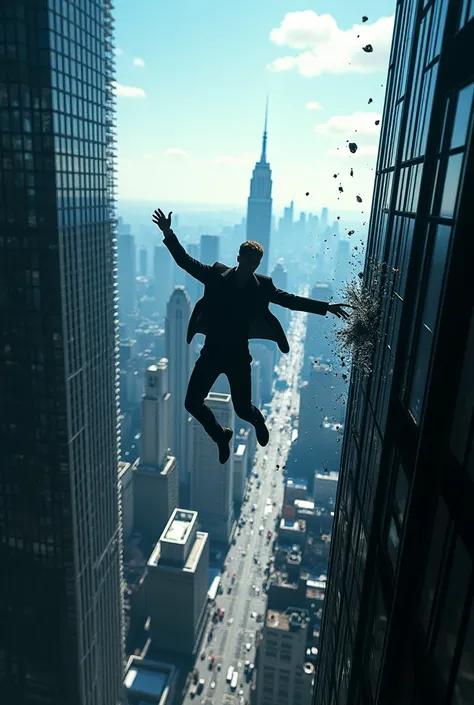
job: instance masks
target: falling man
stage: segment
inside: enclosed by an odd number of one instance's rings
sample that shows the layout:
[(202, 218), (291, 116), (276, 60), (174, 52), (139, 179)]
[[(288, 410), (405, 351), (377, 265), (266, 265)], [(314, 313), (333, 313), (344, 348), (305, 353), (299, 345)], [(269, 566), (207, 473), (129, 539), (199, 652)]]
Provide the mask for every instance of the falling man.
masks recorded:
[(218, 262), (208, 266), (189, 256), (171, 228), (171, 212), (167, 216), (158, 208), (151, 218), (163, 234), (165, 244), (177, 265), (204, 285), (204, 295), (196, 304), (190, 319), (187, 334), (188, 345), (196, 333), (205, 334), (205, 342), (190, 378), (185, 400), (185, 408), (204, 428), (217, 445), (220, 463), (224, 464), (230, 456), (230, 446), (233, 430), (220, 425), (205, 400), (217, 378), (222, 373), (228, 377), (235, 414), (254, 426), (258, 443), (265, 447), (270, 439), (262, 412), (251, 402), (251, 356), (249, 350), (249, 339), (275, 340), (283, 354), (289, 352), (289, 344), (279, 321), (269, 310), (269, 304), (273, 303), (292, 310), (324, 315), (330, 313), (340, 318), (348, 318), (343, 304), (322, 302), (294, 295), (276, 288), (271, 278), (263, 275), (255, 274), (263, 255), (263, 247), (256, 241), (246, 241), (240, 247), (235, 268)]

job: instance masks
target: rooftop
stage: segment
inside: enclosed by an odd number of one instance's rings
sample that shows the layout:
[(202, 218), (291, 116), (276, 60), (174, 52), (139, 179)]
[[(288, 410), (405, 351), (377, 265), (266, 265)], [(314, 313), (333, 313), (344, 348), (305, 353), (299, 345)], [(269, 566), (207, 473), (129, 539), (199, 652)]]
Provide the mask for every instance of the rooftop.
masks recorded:
[(307, 625), (308, 621), (307, 613), (305, 610), (289, 608), (285, 612), (273, 610), (267, 610), (266, 621), (267, 627), (284, 631), (299, 629)]
[(230, 394), (214, 392), (211, 391), (208, 395), (207, 397), (207, 401), (213, 402), (230, 403), (231, 399), (231, 398)]
[(246, 448), (246, 445), (244, 444), (239, 444), (235, 452), (235, 455), (239, 457), (243, 456), (245, 452)]
[(175, 675), (175, 670), (173, 666), (163, 663), (142, 659), (133, 655), (128, 662), (124, 683), (128, 698), (131, 703), (141, 704), (160, 705), (160, 703), (165, 703), (167, 694)]
[(162, 535), (160, 540), (175, 543), (179, 543), (184, 544), (188, 538), (192, 527), (197, 518), (197, 512), (179, 509), (176, 509), (173, 513)]

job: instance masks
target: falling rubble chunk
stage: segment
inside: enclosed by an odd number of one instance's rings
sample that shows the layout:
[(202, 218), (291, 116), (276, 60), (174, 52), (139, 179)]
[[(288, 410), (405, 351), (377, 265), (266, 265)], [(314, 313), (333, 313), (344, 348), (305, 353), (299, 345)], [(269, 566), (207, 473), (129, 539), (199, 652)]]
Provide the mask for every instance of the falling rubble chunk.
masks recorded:
[(305, 192), (307, 193), (304, 195), (309, 196), (309, 192)]
[(337, 176), (339, 175), (335, 174), (334, 173), (333, 178), (337, 178)]
[(373, 51), (373, 46), (371, 44), (367, 44), (367, 45), (363, 47), (363, 51), (367, 53), (372, 53)]
[(362, 22), (364, 23), (368, 21), (368, 17), (364, 15), (362, 18)]
[(349, 236), (353, 235), (355, 231), (354, 230), (350, 230), (349, 232), (348, 230), (348, 236)]
[(350, 176), (353, 177), (353, 169), (351, 168), (350, 172)]
[(362, 202), (362, 198), (358, 195), (356, 197), (357, 202), (361, 203)]
[(352, 143), (350, 142), (348, 146), (351, 153), (355, 153), (357, 151), (358, 147), (356, 143)]
[(343, 193), (343, 187), (341, 186), (339, 186), (338, 189), (340, 193)]
[(375, 125), (379, 125), (380, 124), (380, 120), (376, 120), (375, 123)]
[(370, 104), (374, 101), (372, 100), (374, 99), (370, 98), (369, 97), (368, 104)]

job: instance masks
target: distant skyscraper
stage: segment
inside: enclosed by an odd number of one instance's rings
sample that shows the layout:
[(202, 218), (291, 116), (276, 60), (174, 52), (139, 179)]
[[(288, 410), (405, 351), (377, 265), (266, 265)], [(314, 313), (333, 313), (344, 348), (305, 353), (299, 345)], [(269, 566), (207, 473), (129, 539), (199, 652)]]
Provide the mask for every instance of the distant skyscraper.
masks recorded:
[(0, 70), (1, 135), (0, 240), (0, 566), (0, 702), (27, 705), (116, 705), (122, 697), (123, 647), (118, 486), (117, 389), (116, 247), (114, 243), (114, 60), (112, 2), (2, 0)]
[(118, 259), (117, 263), (118, 281), (119, 305), (119, 314), (121, 319), (134, 312), (136, 307), (137, 292), (136, 291), (136, 251), (135, 240), (133, 236), (129, 231), (130, 227), (126, 228), (119, 228), (118, 233)]
[(474, 500), (474, 290), (473, 286), (474, 158), (474, 7), (472, 2), (405, 0), (397, 4), (370, 224), (364, 281), (367, 285), (379, 275), (373, 264), (387, 263), (388, 289), (381, 299), (381, 318), (370, 377), (352, 371), (330, 564), (323, 619), (315, 700), (316, 705), (435, 705), (468, 705), (474, 701), (474, 607), (473, 596), (474, 528), (472, 507)]
[(172, 432), (171, 453), (178, 459), (180, 474), (180, 484), (187, 484), (189, 471), (188, 462), (188, 450), (190, 427), (189, 416), (184, 407), (184, 402), (188, 383), (192, 368), (192, 347), (186, 343), (187, 328), (191, 312), (191, 305), (189, 297), (183, 287), (176, 287), (168, 303), (166, 321), (166, 355), (168, 359), (169, 375), (169, 386), (171, 393), (172, 419), (171, 424)]
[[(234, 519), (232, 498), (233, 494), (233, 452), (224, 466), (219, 463), (216, 445), (198, 422), (194, 420), (194, 460), (191, 476), (191, 507), (199, 513), (199, 521), (204, 530), (209, 533), (211, 540), (226, 543), (229, 539)], [(205, 403), (210, 407), (221, 426), (234, 428), (234, 413), (230, 395), (210, 392)]]
[(142, 428), (140, 458), (145, 465), (161, 466), (165, 458), (169, 455), (171, 443), (170, 423), (171, 419), (169, 383), (168, 378), (168, 362), (166, 358), (162, 358), (158, 363), (148, 367), (145, 373), (145, 389), (142, 399)]
[(267, 134), (268, 100), (267, 102), (261, 156), (254, 169), (250, 185), (250, 194), (248, 199), (246, 239), (260, 242), (264, 248), (264, 255), (258, 271), (263, 274), (267, 274), (269, 258), (272, 209), (272, 183), (270, 166), (267, 160), (266, 150), (267, 144)]
[(213, 235), (202, 235), (200, 242), (200, 260), (205, 264), (213, 265), (217, 260), (219, 262), (219, 253), (220, 237)]
[(160, 316), (164, 318), (166, 314), (166, 306), (172, 291), (171, 277), (172, 273), (172, 259), (168, 250), (163, 244), (154, 246), (153, 269), (153, 290), (156, 303), (156, 307)]
[(148, 252), (146, 248), (140, 248), (139, 253), (139, 276), (144, 277), (148, 276)]
[[(303, 371), (303, 375), (305, 379), (309, 379), (313, 365), (313, 360), (317, 358), (334, 361), (337, 351), (337, 346), (334, 335), (334, 323), (327, 317), (314, 315), (308, 317), (304, 349), (304, 353), (305, 361)], [(323, 301), (330, 301), (333, 297), (333, 290), (330, 284), (324, 283), (319, 283), (311, 289), (311, 298)]]
[(328, 208), (324, 207), (321, 212), (320, 225), (320, 230), (323, 234), (328, 225)]
[[(277, 262), (271, 274), (272, 279), (276, 287), (286, 291), (288, 287), (288, 274), (284, 265), (283, 262)], [(277, 317), (286, 332), (290, 318), (290, 311), (280, 306), (275, 305), (271, 305), (272, 312)]]

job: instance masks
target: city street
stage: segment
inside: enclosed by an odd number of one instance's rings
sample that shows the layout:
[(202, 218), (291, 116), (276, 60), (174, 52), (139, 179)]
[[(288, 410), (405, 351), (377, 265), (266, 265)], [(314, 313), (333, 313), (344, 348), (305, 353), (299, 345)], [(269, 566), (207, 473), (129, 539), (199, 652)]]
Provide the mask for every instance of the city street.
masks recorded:
[[(246, 522), (235, 534), (236, 544), (230, 547), (225, 562), (227, 570), (221, 575), (223, 594), (217, 596), (216, 607), (225, 609), (224, 620), (212, 626), (212, 639), (208, 641), (209, 627), (197, 656), (196, 667), (205, 683), (202, 693), (193, 697), (191, 693), (196, 686), (191, 685), (183, 703), (209, 705), (242, 705), (250, 701), (250, 683), (245, 682), (244, 665), (246, 660), (255, 663), (255, 636), (265, 612), (266, 596), (262, 586), (265, 579), (265, 567), (271, 555), (273, 539), (267, 543), (266, 536), (268, 530), (275, 531), (275, 519), (281, 508), (283, 497), (283, 466), (286, 462), (294, 426), (294, 417), (298, 411), (298, 398), (297, 385), (303, 361), (303, 348), (307, 314), (295, 312), (292, 316), (288, 337), (291, 351), (281, 358), (277, 369), (279, 378), (288, 384), (284, 391), (275, 391), (271, 404), (268, 408), (267, 422), (270, 432), (270, 441), (267, 447), (258, 449), (254, 466), (247, 487), (247, 501), (243, 504), (240, 517)], [(225, 679), (230, 665), (239, 672), (238, 685), (233, 693)], [(209, 671), (210, 655), (216, 657), (213, 669)], [(236, 576), (232, 586), (232, 574)]]

